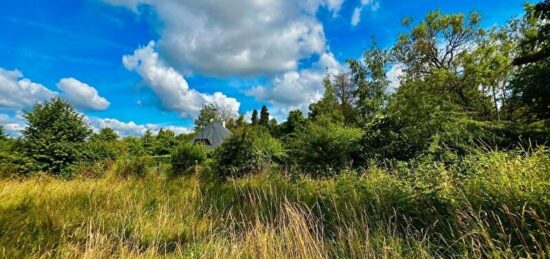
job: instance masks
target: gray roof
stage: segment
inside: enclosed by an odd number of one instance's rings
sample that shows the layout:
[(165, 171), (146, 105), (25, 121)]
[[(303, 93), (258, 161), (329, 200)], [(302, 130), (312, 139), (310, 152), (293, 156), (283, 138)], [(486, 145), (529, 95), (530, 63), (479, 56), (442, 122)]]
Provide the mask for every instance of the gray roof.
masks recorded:
[(205, 141), (205, 147), (210, 148), (214, 148), (220, 145), (225, 139), (231, 135), (231, 132), (221, 124), (217, 122), (214, 122), (209, 125), (201, 130), (193, 139), (193, 143), (201, 141)]

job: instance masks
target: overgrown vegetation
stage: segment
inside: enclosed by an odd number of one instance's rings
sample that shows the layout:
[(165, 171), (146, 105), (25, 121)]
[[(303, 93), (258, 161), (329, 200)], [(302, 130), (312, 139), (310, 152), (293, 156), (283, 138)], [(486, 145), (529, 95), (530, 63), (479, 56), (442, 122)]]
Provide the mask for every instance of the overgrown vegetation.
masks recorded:
[[(382, 49), (374, 43), (359, 60), (348, 60), (349, 71), (326, 75), (322, 99), (310, 104), (308, 113), (298, 110), (290, 111), (287, 120), (280, 124), (271, 117), (267, 106), (253, 112), (250, 123), (215, 104), (205, 106), (196, 120), (196, 131), (214, 121), (225, 121), (232, 134), (221, 146), (209, 151), (191, 142), (194, 133), (177, 135), (170, 130), (148, 131), (140, 137), (120, 137), (114, 130), (106, 128), (94, 133), (75, 109), (59, 98), (38, 105), (24, 115), (28, 124), (19, 138), (9, 137), (0, 129), (0, 257), (153, 257), (160, 256), (193, 257), (331, 258), (410, 257), (550, 257), (550, 153), (545, 146), (550, 139), (549, 64), (548, 33), (550, 2), (546, 0), (536, 5), (526, 5), (526, 15), (500, 27), (480, 28), (480, 14), (444, 14), (436, 10), (417, 23), (404, 18), (407, 30), (390, 49)], [(404, 71), (397, 88), (389, 89), (388, 68), (397, 66)]]

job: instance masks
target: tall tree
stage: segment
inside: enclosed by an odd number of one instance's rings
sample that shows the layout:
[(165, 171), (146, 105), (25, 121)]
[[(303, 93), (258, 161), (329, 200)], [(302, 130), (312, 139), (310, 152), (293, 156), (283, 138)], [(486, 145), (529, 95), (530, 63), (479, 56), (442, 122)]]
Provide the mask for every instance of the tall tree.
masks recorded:
[(284, 134), (288, 134), (292, 133), (305, 126), (306, 124), (306, 119), (303, 115), (301, 111), (301, 110), (296, 109), (298, 110), (294, 110), (290, 111), (286, 121), (282, 125), (282, 130)]
[(388, 52), (379, 48), (375, 43), (371, 48), (364, 53), (363, 58), (363, 62), (356, 60), (348, 60), (349, 65), (354, 86), (355, 89), (353, 93), (356, 100), (356, 108), (358, 112), (357, 120), (363, 127), (367, 124), (373, 121), (376, 115), (382, 108), (386, 97), (386, 93), (389, 82), (386, 77), (385, 68), (389, 61), (389, 56)]
[(154, 144), (154, 154), (157, 155), (167, 155), (171, 153), (172, 149), (176, 146), (177, 143), (174, 131), (161, 129), (157, 135), (156, 140)]
[(259, 124), (266, 127), (266, 128), (269, 127), (269, 113), (267, 107), (264, 105), (263, 105), (260, 112)]
[(520, 41), (517, 56), (512, 63), (519, 68), (511, 81), (511, 93), (510, 102), (507, 108), (508, 114), (515, 120), (533, 122), (531, 121), (550, 119), (550, 10), (550, 0), (546, 0), (535, 5), (526, 5), (526, 15), (520, 25)]
[(78, 161), (82, 153), (82, 145), (87, 137), (91, 134), (91, 131), (84, 122), (82, 115), (78, 112), (68, 103), (58, 98), (54, 98), (42, 104), (36, 104), (31, 111), (24, 114), (24, 117), (27, 121), (27, 126), (23, 131), (22, 145), (23, 151), (33, 162), (30, 169), (35, 170), (47, 171), (56, 174), (63, 172), (70, 165)]
[(309, 117), (312, 121), (323, 124), (330, 123), (344, 123), (344, 118), (339, 106), (335, 93), (334, 89), (331, 82), (329, 74), (326, 74), (323, 81), (324, 87), (324, 95), (318, 102), (310, 104), (309, 109)]
[[(468, 59), (465, 58), (472, 50), (479, 38), (486, 33), (480, 27), (480, 15), (475, 12), (470, 13), (466, 18), (464, 14), (454, 14), (444, 15), (437, 11), (433, 11), (428, 14), (419, 24), (408, 32), (399, 36), (398, 41), (392, 50), (393, 57), (403, 66), (404, 74), (404, 81), (421, 80), (437, 83), (430, 90), (437, 92), (440, 97), (447, 102), (453, 102), (461, 112), (467, 112), (478, 119), (487, 119), (493, 110), (490, 98), (484, 95), (479, 88), (480, 83), (465, 73), (464, 68)], [(412, 84), (421, 87), (426, 84)]]
[(254, 109), (251, 116), (251, 124), (253, 125), (257, 125), (258, 123), (258, 113), (256, 109)]
[(208, 104), (203, 106), (203, 107), (200, 111), (198, 116), (195, 120), (195, 131), (199, 130), (207, 126), (213, 122), (217, 122), (221, 123), (225, 121), (225, 122), (229, 122), (229, 120), (234, 119), (237, 111), (232, 110), (231, 106), (226, 106), (215, 104)]
[(550, 0), (544, 0), (535, 5), (527, 5), (526, 10), (526, 15), (524, 21), (525, 21), (522, 32), (523, 38), (520, 43), (520, 54), (513, 60), (513, 64), (517, 66), (532, 63), (550, 58)]
[(195, 120), (195, 131), (199, 130), (209, 125), (209, 124), (217, 119), (217, 111), (215, 106), (211, 104), (210, 104), (203, 106), (203, 107), (200, 111), (198, 116)]
[(346, 125), (351, 125), (355, 123), (354, 104), (354, 85), (351, 79), (349, 72), (341, 72), (335, 75), (334, 74), (333, 82), (335, 93), (337, 99), (340, 104), (340, 108), (344, 117)]
[(7, 137), (6, 132), (5, 134), (4, 128), (1, 124), (0, 126), (0, 140), (6, 139)]
[(145, 133), (140, 139), (141, 145), (146, 154), (151, 155), (152, 155), (154, 151), (155, 139), (152, 134), (151, 130), (147, 129)]

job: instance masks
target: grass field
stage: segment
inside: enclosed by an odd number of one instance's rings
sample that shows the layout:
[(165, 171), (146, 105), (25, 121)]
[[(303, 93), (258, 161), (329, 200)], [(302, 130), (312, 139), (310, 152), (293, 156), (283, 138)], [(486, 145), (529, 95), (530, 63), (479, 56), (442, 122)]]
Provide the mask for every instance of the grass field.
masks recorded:
[(158, 175), (153, 167), (145, 177), (120, 177), (120, 165), (114, 164), (105, 169), (105, 174), (96, 179), (84, 178), (64, 180), (42, 175), (0, 180), (0, 258), (32, 257), (76, 257), (80, 258), (125, 257), (250, 258), (351, 258), (380, 257), (384, 258), (415, 257), (548, 257), (550, 252), (550, 225), (548, 221), (550, 210), (550, 158), (545, 150), (519, 153), (494, 152), (468, 157), (451, 166), (430, 162), (387, 169), (373, 168), (361, 173), (350, 172), (333, 179), (318, 180), (293, 176), (284, 176), (276, 172), (266, 172), (245, 178), (225, 181), (214, 180), (210, 169), (202, 167), (198, 173), (173, 178), (167, 174)]

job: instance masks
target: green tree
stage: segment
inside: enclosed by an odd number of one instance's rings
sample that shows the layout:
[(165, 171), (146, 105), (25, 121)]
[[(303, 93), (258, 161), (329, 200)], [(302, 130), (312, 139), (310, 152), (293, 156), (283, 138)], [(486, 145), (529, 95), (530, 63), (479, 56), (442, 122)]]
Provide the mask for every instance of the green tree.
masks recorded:
[(517, 66), (541, 61), (550, 57), (550, 23), (548, 22), (550, 19), (550, 0), (544, 0), (535, 5), (526, 5), (526, 14), (522, 30), (522, 35), (523, 37), (519, 45), (520, 54), (513, 60), (513, 64)]
[(246, 124), (245, 119), (243, 114), (240, 114), (235, 124), (236, 124), (236, 128), (238, 128), (242, 127)]
[(7, 138), (7, 136), (5, 132), (4, 127), (0, 125), (0, 140), (3, 140)]
[(351, 78), (351, 73), (347, 72), (341, 72), (333, 76), (333, 84), (337, 100), (340, 104), (340, 109), (342, 113), (346, 125), (354, 125), (356, 122), (356, 118), (354, 107), (354, 94), (355, 90), (354, 88), (355, 84), (353, 82)]
[(154, 150), (153, 154), (156, 155), (167, 155), (171, 153), (173, 149), (177, 144), (177, 142), (174, 131), (161, 129), (160, 130), (157, 135), (154, 144), (153, 150)]
[(140, 138), (141, 145), (145, 153), (145, 154), (152, 155), (154, 151), (155, 141), (155, 139), (150, 130), (146, 130), (145, 134)]
[(55, 174), (59, 174), (66, 170), (68, 166), (78, 161), (82, 154), (82, 145), (87, 137), (91, 134), (91, 131), (84, 122), (83, 116), (79, 113), (69, 104), (58, 98), (54, 98), (42, 104), (36, 104), (31, 111), (24, 114), (24, 117), (27, 121), (27, 126), (23, 131), (22, 146), (23, 150), (27, 157), (31, 158), (33, 162), (29, 169), (34, 170), (46, 171)]
[(269, 113), (267, 107), (264, 105), (263, 105), (260, 112), (259, 125), (261, 125), (267, 128), (269, 128)]
[(385, 68), (389, 61), (389, 55), (387, 51), (380, 49), (375, 43), (369, 50), (364, 53), (363, 58), (363, 62), (356, 60), (348, 60), (349, 65), (354, 86), (354, 95), (357, 100), (356, 104), (357, 114), (358, 116), (357, 121), (363, 126), (372, 121), (376, 115), (382, 108), (386, 99), (386, 93), (389, 82), (386, 77)]
[(198, 116), (195, 120), (195, 131), (197, 131), (209, 125), (211, 122), (216, 121), (217, 117), (217, 113), (216, 108), (213, 104), (209, 104), (204, 106), (203, 107), (200, 111)]
[(256, 109), (254, 109), (251, 116), (251, 124), (253, 125), (257, 125), (258, 123), (258, 113)]
[(97, 133), (92, 134), (92, 136), (90, 138), (91, 141), (113, 142), (117, 140), (118, 140), (119, 137), (117, 132), (112, 129), (108, 127), (104, 127), (106, 128), (103, 128)]
[(506, 107), (512, 119), (519, 121), (531, 122), (539, 120), (550, 119), (550, 76), (548, 76), (550, 72), (550, 22), (550, 0), (546, 0), (535, 5), (526, 5), (526, 14), (524, 18), (520, 23), (520, 37), (517, 56), (513, 61), (514, 65), (518, 66), (518, 70), (513, 76), (511, 83), (511, 91), (510, 104)]
[(332, 123), (344, 123), (344, 117), (341, 111), (329, 75), (327, 74), (323, 80), (324, 88), (324, 95), (318, 102), (310, 104), (309, 109), (309, 118), (313, 121), (321, 124)]

